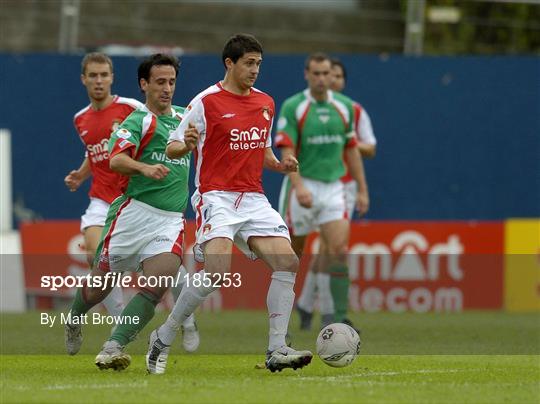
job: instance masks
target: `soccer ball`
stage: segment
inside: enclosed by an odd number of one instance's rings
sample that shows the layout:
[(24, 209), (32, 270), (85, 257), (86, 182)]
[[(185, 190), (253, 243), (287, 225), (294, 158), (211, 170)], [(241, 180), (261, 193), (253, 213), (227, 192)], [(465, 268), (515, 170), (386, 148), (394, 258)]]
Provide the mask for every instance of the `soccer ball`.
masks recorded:
[(322, 329), (318, 336), (316, 345), (317, 349), (317, 353), (323, 362), (332, 367), (344, 367), (350, 365), (355, 359), (359, 352), (361, 343), (358, 333), (351, 326), (341, 323), (335, 323), (327, 326)]

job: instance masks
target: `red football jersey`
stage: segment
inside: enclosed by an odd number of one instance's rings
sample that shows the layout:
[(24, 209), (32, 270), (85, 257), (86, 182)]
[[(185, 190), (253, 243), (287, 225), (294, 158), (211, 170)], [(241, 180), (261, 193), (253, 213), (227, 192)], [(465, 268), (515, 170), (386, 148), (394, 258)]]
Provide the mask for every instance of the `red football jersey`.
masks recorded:
[(88, 158), (93, 178), (89, 193), (90, 197), (98, 198), (110, 203), (124, 191), (129, 178), (112, 171), (109, 166), (108, 140), (111, 134), (122, 121), (132, 112), (143, 105), (138, 101), (134, 99), (115, 96), (113, 102), (103, 110), (95, 110), (89, 105), (74, 115), (74, 125), (86, 149), (85, 156)]
[(236, 95), (222, 88), (221, 83), (217, 83), (196, 96), (189, 105), (180, 126), (171, 134), (169, 141), (176, 140), (183, 141), (185, 132), (190, 122), (198, 129), (200, 136), (195, 152), (196, 164), (195, 184), (201, 194), (209, 191), (254, 192), (263, 193), (262, 174), (265, 150), (271, 146), (271, 133), (275, 107), (272, 97), (252, 87), (250, 94), (246, 96)]

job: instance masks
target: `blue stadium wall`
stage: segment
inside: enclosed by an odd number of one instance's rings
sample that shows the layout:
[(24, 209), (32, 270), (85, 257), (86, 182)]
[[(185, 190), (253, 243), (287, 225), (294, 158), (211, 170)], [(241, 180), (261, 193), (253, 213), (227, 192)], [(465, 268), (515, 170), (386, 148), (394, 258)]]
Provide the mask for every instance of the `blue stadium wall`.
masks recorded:
[[(346, 93), (362, 103), (371, 116), (378, 142), (378, 153), (375, 159), (365, 163), (371, 194), (371, 209), (367, 218), (379, 220), (439, 219), (464, 219), (495, 220), (511, 217), (540, 217), (540, 58), (516, 57), (409, 58), (398, 56), (380, 58), (375, 56), (342, 56), (349, 75)], [(87, 206), (86, 188), (71, 194), (63, 185), (63, 178), (70, 170), (78, 167), (83, 157), (83, 148), (72, 125), (72, 115), (88, 103), (85, 90), (80, 83), (80, 57), (52, 55), (0, 54), (2, 81), (0, 95), (0, 127), (12, 130), (13, 174), (13, 197), (46, 219), (78, 218)], [(305, 88), (303, 69), (304, 56), (266, 55), (256, 87), (272, 94), (278, 108), (286, 97)], [(218, 56), (184, 56), (175, 97), (175, 104), (184, 105), (201, 90), (221, 79), (224, 71)], [(115, 68), (114, 93), (143, 100), (137, 86), (137, 57), (114, 58)], [(264, 186), (271, 202), (276, 206), (281, 177), (273, 173), (265, 173)]]

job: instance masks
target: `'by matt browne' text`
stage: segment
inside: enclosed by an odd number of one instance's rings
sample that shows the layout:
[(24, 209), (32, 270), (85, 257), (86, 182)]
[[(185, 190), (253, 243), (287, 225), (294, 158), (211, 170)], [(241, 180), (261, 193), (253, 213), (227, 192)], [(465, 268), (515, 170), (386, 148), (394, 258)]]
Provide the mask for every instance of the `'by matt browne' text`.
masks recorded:
[(41, 325), (45, 325), (49, 327), (53, 327), (58, 319), (60, 325), (68, 324), (75, 325), (86, 325), (90, 324), (97, 325), (108, 325), (131, 324), (138, 325), (140, 321), (139, 316), (118, 316), (104, 315), (100, 313), (94, 313), (77, 316), (72, 316), (71, 313), (62, 313), (59, 315), (51, 315), (51, 314), (42, 312), (40, 320)]

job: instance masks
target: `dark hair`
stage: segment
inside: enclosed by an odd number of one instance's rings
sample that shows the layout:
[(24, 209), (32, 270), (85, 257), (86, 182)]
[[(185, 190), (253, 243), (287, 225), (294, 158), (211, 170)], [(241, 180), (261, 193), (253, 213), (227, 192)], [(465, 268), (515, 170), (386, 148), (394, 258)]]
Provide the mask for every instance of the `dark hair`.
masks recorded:
[(112, 61), (109, 56), (103, 53), (96, 52), (92, 52), (85, 55), (81, 63), (81, 74), (85, 75), (86, 68), (89, 63), (109, 64), (111, 72), (113, 72), (113, 65)]
[(259, 42), (253, 35), (240, 33), (232, 36), (226, 43), (223, 49), (222, 56), (222, 61), (224, 65), (227, 58), (231, 59), (233, 63), (236, 63), (245, 53), (254, 52), (260, 53), (262, 56), (263, 52), (262, 46)]
[(347, 77), (347, 74), (346, 69), (344, 65), (339, 58), (332, 58), (331, 61), (331, 66), (333, 67), (337, 66), (341, 68), (344, 80), (346, 81)]
[(177, 77), (178, 74), (180, 63), (176, 57), (169, 55), (159, 53), (157, 54), (153, 54), (145, 59), (141, 62), (138, 68), (138, 82), (140, 86), (140, 79), (144, 79), (149, 82), (151, 68), (154, 66), (167, 65), (173, 66)]
[(305, 66), (305, 70), (309, 70), (309, 66), (312, 61), (319, 62), (325, 61), (326, 60), (330, 61), (330, 57), (326, 54), (322, 52), (317, 52), (311, 54), (306, 58), (304, 68)]

